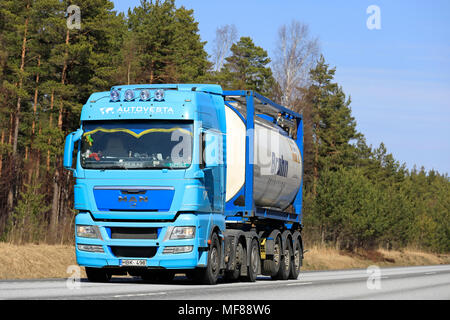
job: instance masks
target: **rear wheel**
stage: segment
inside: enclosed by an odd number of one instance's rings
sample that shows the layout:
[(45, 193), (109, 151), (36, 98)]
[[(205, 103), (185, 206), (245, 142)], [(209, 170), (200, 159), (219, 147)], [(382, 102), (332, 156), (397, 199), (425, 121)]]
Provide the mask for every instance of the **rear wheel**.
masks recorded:
[(250, 246), (249, 253), (250, 259), (247, 274), (248, 275), (244, 277), (244, 280), (251, 282), (255, 282), (257, 277), (260, 264), (260, 254), (258, 241), (255, 239), (253, 239)]
[(110, 274), (105, 270), (101, 268), (96, 268), (86, 267), (85, 269), (87, 277), (90, 282), (101, 282), (103, 283), (108, 282), (111, 278), (111, 274)]
[(283, 253), (283, 256), (281, 260), (280, 267), (278, 273), (275, 278), (275, 279), (282, 280), (287, 280), (290, 274), (291, 262), (292, 248), (291, 243), (289, 238), (287, 238), (286, 241), (285, 245), (285, 249)]
[(235, 261), (234, 264), (234, 270), (227, 270), (225, 273), (225, 279), (228, 281), (234, 281), (238, 280), (241, 272), (241, 268), (244, 266), (245, 268), (245, 261), (244, 248), (241, 242), (239, 242), (236, 247)]
[(264, 261), (263, 267), (264, 271), (264, 274), (268, 275), (275, 278), (278, 273), (280, 267), (282, 255), (281, 237), (277, 236), (273, 246), (273, 255), (268, 257)]
[(293, 258), (291, 260), (291, 267), (289, 275), (289, 279), (297, 279), (300, 273), (301, 264), (302, 260), (302, 250), (299, 239), (294, 240), (293, 254)]

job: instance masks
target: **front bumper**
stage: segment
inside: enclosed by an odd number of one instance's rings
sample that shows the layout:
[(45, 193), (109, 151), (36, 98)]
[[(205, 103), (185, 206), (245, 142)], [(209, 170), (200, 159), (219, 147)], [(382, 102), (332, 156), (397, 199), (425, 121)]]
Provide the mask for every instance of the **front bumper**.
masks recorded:
[[(183, 214), (174, 222), (169, 223), (129, 222), (94, 222), (91, 215), (87, 212), (78, 214), (75, 219), (76, 225), (96, 225), (99, 227), (102, 239), (94, 239), (75, 236), (76, 244), (76, 256), (77, 262), (80, 266), (89, 267), (122, 267), (122, 259), (146, 259), (146, 268), (185, 269), (192, 269), (196, 267), (205, 265), (206, 257), (206, 250), (199, 250), (199, 242), (195, 236), (193, 239), (181, 240), (165, 240), (165, 235), (169, 226), (174, 226), (193, 225), (198, 228), (196, 215), (192, 214)], [(113, 227), (142, 228), (158, 228), (157, 239), (111, 239), (109, 229)], [(127, 251), (128, 248), (142, 249), (151, 248), (153, 252), (150, 257), (124, 255), (116, 253), (119, 251)], [(163, 253), (165, 248), (173, 246), (193, 246), (192, 251), (187, 253)], [(78, 245), (97, 245), (102, 246), (104, 252), (90, 252), (78, 249)]]

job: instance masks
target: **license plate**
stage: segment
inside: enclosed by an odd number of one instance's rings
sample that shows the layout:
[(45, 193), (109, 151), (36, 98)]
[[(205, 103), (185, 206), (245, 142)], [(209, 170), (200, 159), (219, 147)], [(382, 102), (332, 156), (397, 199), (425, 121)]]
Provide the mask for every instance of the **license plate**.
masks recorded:
[(147, 261), (143, 259), (124, 259), (121, 261), (121, 265), (124, 266), (145, 266), (147, 265)]

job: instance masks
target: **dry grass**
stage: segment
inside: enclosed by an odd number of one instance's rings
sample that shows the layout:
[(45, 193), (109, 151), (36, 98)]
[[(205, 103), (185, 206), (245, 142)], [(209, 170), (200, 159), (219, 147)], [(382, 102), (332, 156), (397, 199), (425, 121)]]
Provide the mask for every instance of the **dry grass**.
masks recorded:
[(305, 255), (303, 263), (303, 270), (334, 270), (343, 269), (362, 268), (367, 267), (367, 261), (356, 257), (352, 257), (344, 254), (333, 248), (323, 247), (318, 246), (314, 246), (309, 248)]
[(400, 251), (390, 251), (379, 249), (378, 251), (387, 258), (393, 259), (397, 265), (407, 265), (411, 266), (416, 265), (429, 265), (446, 264), (450, 264), (450, 254), (435, 254), (424, 252), (418, 250), (412, 249), (407, 249)]
[[(0, 242), (0, 279), (22, 279), (45, 278), (67, 278), (69, 275), (67, 271), (68, 266), (76, 264), (75, 253), (74, 247), (69, 245), (23, 245), (19, 246)], [(374, 251), (359, 251), (350, 253), (330, 248), (319, 246), (312, 246), (305, 255), (304, 265), (303, 270), (328, 270), (360, 268), (364, 268), (374, 264), (384, 267), (393, 266), (427, 265), (446, 264), (450, 264), (450, 254), (434, 254), (412, 249), (407, 249), (400, 251), (389, 251), (382, 249)], [(85, 277), (84, 270), (81, 276)]]
[(450, 254), (436, 254), (424, 252), (413, 249), (406, 249), (399, 251), (381, 249), (369, 251), (359, 250), (352, 252), (341, 251), (333, 248), (318, 246), (312, 246), (305, 255), (304, 264), (304, 270), (333, 270), (359, 268), (366, 268), (371, 265), (377, 265), (381, 267), (398, 266), (438, 265), (439, 264), (450, 264)]
[(67, 267), (71, 265), (76, 265), (75, 250), (73, 246), (55, 245), (14, 245), (6, 243), (0, 243), (0, 279), (21, 279), (44, 278), (67, 278), (70, 274), (67, 273)]

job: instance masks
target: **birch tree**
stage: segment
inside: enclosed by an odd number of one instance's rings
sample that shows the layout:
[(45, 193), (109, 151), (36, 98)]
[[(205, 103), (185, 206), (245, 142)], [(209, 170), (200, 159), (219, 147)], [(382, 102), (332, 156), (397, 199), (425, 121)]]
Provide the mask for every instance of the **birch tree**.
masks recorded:
[(221, 70), (225, 62), (226, 57), (230, 56), (230, 50), (232, 45), (237, 39), (237, 29), (235, 25), (227, 25), (229, 24), (216, 28), (216, 36), (213, 42), (214, 43), (213, 52), (213, 71), (218, 72)]
[(272, 65), (274, 76), (279, 86), (279, 99), (282, 104), (294, 109), (295, 101), (299, 99), (302, 95), (299, 88), (306, 87), (308, 82), (308, 74), (316, 61), (319, 51), (319, 47), (318, 40), (310, 36), (309, 29), (307, 25), (294, 20), (288, 25), (284, 25), (279, 28), (277, 44)]

